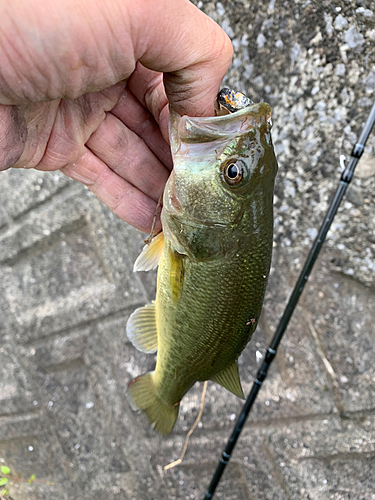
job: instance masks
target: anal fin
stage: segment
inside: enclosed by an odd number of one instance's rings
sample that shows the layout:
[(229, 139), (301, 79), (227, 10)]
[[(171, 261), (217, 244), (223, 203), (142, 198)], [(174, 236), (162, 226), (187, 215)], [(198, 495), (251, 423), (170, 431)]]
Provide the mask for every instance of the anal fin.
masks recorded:
[(153, 302), (137, 309), (132, 313), (128, 320), (126, 327), (127, 336), (134, 346), (140, 351), (148, 353), (152, 353), (156, 351), (158, 346), (155, 307), (155, 303)]
[(237, 361), (236, 361), (230, 365), (225, 369), (210, 379), (219, 384), (232, 393), (242, 399), (245, 399), (239, 376), (238, 365)]
[(147, 271), (153, 269), (157, 267), (163, 250), (164, 242), (164, 236), (163, 231), (156, 236), (152, 240), (150, 244), (147, 245), (146, 244), (141, 253), (135, 261), (133, 271)]

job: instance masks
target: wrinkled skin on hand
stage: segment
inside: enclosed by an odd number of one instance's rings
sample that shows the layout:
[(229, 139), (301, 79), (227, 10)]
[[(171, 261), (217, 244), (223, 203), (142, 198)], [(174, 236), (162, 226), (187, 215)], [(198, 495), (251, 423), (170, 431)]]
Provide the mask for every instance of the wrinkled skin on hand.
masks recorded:
[(91, 0), (64, 0), (50, 8), (49, 0), (25, 0), (11, 3), (0, 0), (0, 165), (0, 171), (9, 168), (33, 168), (46, 171), (60, 170), (70, 177), (83, 183), (117, 215), (139, 229), (149, 232), (158, 200), (172, 167), (168, 138), (168, 100), (179, 113), (195, 116), (214, 114), (213, 103), (223, 77), (231, 61), (232, 49), (229, 39), (219, 27), (187, 0), (142, 0), (136, 3), (129, 0), (106, 2)]

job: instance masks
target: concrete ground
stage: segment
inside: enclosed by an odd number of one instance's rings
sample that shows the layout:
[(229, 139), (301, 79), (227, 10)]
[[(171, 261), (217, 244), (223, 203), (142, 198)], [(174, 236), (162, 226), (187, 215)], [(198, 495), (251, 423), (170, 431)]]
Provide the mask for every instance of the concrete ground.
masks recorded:
[[(194, 434), (182, 465), (165, 472), (162, 467), (178, 457), (186, 433), (198, 412), (202, 385), (194, 387), (184, 399), (175, 431), (166, 439), (154, 434), (141, 417), (131, 411), (124, 395), (128, 380), (153, 367), (155, 357), (137, 352), (125, 337), (125, 323), (131, 311), (155, 297), (155, 273), (132, 273), (132, 264), (141, 248), (144, 236), (115, 217), (82, 186), (57, 173), (10, 171), (0, 174), (0, 463), (26, 479), (35, 473), (36, 482), (11, 482), (9, 489), (13, 500), (117, 500), (202, 499), (241, 406), (239, 399), (210, 382), (202, 422)], [(375, 476), (375, 136), (374, 132), (290, 325), (215, 498), (229, 500), (375, 500)], [(265, 317), (239, 362), (245, 393), (249, 392), (260, 358), (267, 346), (340, 177), (339, 154), (349, 154), (375, 98), (375, 11), (373, 1), (298, 1), (227, 0), (220, 3), (198, 2), (200, 7), (223, 26), (234, 42), (235, 56), (226, 84), (245, 92), (255, 100), (267, 100), (273, 107), (274, 141), (280, 165), (275, 196), (275, 239), (272, 269), (265, 301)]]

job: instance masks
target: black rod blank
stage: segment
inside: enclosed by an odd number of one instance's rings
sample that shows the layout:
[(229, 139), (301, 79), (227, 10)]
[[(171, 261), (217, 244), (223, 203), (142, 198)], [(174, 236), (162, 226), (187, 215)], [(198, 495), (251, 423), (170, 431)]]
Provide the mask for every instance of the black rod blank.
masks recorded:
[(276, 354), (277, 349), (302, 292), (325, 239), (334, 217), (345, 193), (348, 186), (352, 179), (355, 168), (364, 150), (366, 142), (375, 122), (375, 102), (374, 104), (357, 143), (354, 145), (349, 163), (342, 174), (339, 185), (316, 238), (306, 260), (277, 328), (270, 345), (266, 352), (265, 358), (257, 374), (249, 395), (236, 422), (232, 433), (223, 452), (218, 465), (208, 489), (203, 500), (211, 500), (218, 485), (226, 466), (230, 459), (231, 455), (262, 384), (266, 377), (269, 368)]

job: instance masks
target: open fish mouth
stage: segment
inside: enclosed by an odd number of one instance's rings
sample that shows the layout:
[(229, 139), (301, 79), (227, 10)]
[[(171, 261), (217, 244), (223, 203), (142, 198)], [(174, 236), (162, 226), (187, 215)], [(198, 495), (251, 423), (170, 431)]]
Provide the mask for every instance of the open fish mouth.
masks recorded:
[(271, 128), (271, 106), (266, 102), (255, 103), (243, 94), (224, 87), (220, 92), (215, 104), (216, 116), (212, 117), (198, 117), (180, 116), (174, 109), (170, 107), (170, 134), (172, 154), (174, 158), (175, 164), (189, 156), (193, 160), (203, 157), (222, 143), (244, 136), (252, 131), (259, 130), (261, 134), (267, 134)]

